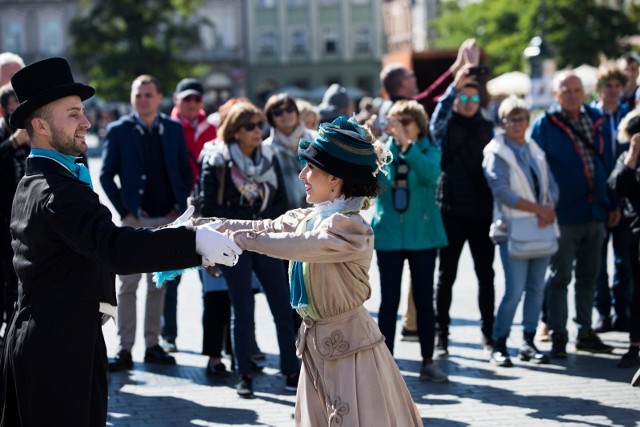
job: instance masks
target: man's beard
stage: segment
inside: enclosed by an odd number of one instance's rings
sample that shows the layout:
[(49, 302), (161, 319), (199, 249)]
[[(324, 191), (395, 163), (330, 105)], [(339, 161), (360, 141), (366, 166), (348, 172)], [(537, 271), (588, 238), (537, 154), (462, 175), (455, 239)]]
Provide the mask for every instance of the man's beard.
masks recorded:
[(75, 136), (67, 137), (65, 134), (50, 123), (50, 126), (52, 130), (51, 145), (55, 150), (61, 153), (72, 156), (80, 156), (83, 152), (80, 147), (76, 144), (75, 140)]

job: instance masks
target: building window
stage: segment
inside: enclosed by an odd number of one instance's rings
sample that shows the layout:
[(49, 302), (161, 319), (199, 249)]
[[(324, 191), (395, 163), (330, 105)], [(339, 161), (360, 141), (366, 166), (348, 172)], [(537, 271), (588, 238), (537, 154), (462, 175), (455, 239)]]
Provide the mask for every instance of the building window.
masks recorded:
[(331, 55), (339, 53), (339, 39), (337, 30), (333, 27), (325, 27), (320, 31), (323, 36), (322, 41), (323, 45), (321, 51), (325, 54)]
[(23, 44), (23, 36), (25, 32), (21, 21), (7, 17), (3, 24), (2, 35), (2, 50), (17, 53), (24, 51)]
[(291, 31), (290, 39), (291, 47), (291, 54), (295, 56), (306, 55), (308, 50), (309, 37), (306, 28), (296, 28)]
[(41, 27), (40, 33), (41, 37), (40, 48), (43, 53), (50, 54), (58, 54), (64, 51), (63, 40), (62, 20), (53, 18), (51, 16), (47, 16), (41, 24), (40, 29)]
[(278, 36), (277, 32), (272, 30), (265, 30), (259, 33), (259, 49), (258, 51), (260, 55), (265, 56), (275, 56), (277, 52)]
[(352, 0), (353, 3), (357, 5), (363, 5), (368, 4), (370, 0)]
[(367, 54), (371, 52), (371, 32), (369, 26), (359, 26), (354, 29), (354, 49), (355, 53), (363, 54)]
[(257, 7), (262, 8), (274, 8), (276, 3), (276, 0), (256, 0)]
[(320, 0), (320, 4), (324, 6), (333, 6), (337, 4), (337, 0)]
[(289, 7), (301, 7), (305, 5), (306, 5), (307, 1), (305, 0), (288, 0), (288, 3)]

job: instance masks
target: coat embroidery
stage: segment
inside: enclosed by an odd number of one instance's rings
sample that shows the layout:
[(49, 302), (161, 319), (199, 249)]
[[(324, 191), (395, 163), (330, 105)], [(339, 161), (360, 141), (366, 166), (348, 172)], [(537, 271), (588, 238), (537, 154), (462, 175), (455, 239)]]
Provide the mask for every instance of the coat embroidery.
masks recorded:
[(336, 397), (336, 399), (332, 401), (331, 406), (332, 412), (329, 417), (329, 426), (339, 426), (343, 424), (343, 417), (349, 413), (349, 406), (347, 402), (342, 402), (340, 397)]
[(336, 352), (340, 353), (344, 353), (348, 351), (350, 346), (348, 341), (344, 340), (343, 334), (340, 330), (336, 330), (331, 333), (329, 337), (324, 338), (322, 342), (323, 348), (327, 350), (326, 352), (321, 351), (319, 348), (318, 351), (323, 357), (330, 357), (334, 356)]

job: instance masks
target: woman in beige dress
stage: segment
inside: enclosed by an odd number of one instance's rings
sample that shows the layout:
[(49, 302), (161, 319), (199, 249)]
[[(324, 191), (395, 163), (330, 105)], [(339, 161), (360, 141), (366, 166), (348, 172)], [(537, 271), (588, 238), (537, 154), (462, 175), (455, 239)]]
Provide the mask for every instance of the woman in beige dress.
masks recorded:
[[(333, 122), (321, 124), (317, 137), (312, 141), (301, 140), (299, 156), (306, 164), (299, 175), (305, 186), (307, 201), (314, 207), (292, 210), (274, 220), (248, 221), (223, 219), (218, 230), (228, 232), (242, 249), (290, 261), (291, 304), (303, 318), (296, 348), (303, 361), (296, 398), (295, 421), (296, 426), (390, 426), (407, 427), (424, 425), (397, 366), (386, 345), (377, 324), (362, 304), (372, 295), (368, 273), (372, 259), (374, 238), (371, 227), (359, 213), (370, 206), (370, 199), (378, 194), (380, 188), (375, 176), (385, 163), (384, 149), (373, 145), (365, 129), (341, 116)], [(198, 222), (216, 220), (211, 218), (196, 220)]]

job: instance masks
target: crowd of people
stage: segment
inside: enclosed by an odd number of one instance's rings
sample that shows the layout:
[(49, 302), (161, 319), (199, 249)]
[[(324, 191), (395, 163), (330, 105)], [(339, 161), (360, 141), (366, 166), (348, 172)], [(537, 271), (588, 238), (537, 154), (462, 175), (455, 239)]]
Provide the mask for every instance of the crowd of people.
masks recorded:
[[(208, 356), (206, 375), (218, 380), (237, 373), (236, 392), (241, 398), (253, 398), (253, 377), (263, 370), (254, 330), (254, 294), (264, 291), (275, 324), (284, 390), (297, 391), (295, 419), (299, 425), (322, 425), (335, 418), (342, 425), (379, 425), (380, 419), (403, 419), (402, 426), (422, 423), (393, 358), (404, 263), (409, 262), (410, 288), (400, 334), (403, 340), (419, 342), (421, 380), (439, 383), (449, 380), (436, 361), (450, 353), (452, 292), (464, 243), (468, 243), (478, 282), (479, 341), (493, 366), (513, 367), (508, 342), (518, 304), (523, 300), (522, 331), (518, 355), (521, 361), (543, 364), (567, 357), (567, 343), (574, 337), (576, 351), (610, 353), (614, 350), (599, 335), (612, 330), (629, 332), (629, 348), (617, 363), (620, 368), (640, 367), (640, 261), (639, 257), (640, 167), (639, 59), (633, 53), (600, 68), (596, 98), (589, 105), (581, 79), (569, 69), (558, 72), (553, 81), (554, 104), (534, 118), (525, 101), (512, 95), (499, 104), (496, 124), (482, 111), (483, 83), (473, 72), (481, 56), (473, 38), (461, 44), (455, 62), (428, 89), (419, 93), (414, 72), (399, 64), (388, 64), (379, 75), (388, 100), (361, 99), (357, 111), (344, 86), (331, 85), (318, 107), (284, 93), (271, 95), (262, 108), (245, 98), (232, 98), (209, 116), (205, 111), (205, 87), (194, 77), (177, 81), (170, 115), (159, 111), (163, 96), (155, 76), (142, 74), (131, 82), (131, 112), (105, 125), (100, 183), (122, 223), (116, 227), (93, 191), (87, 174), (84, 137), (90, 126), (81, 103), (92, 96), (95, 89), (74, 81), (66, 61), (57, 57), (26, 66), (16, 54), (0, 54), (0, 223), (0, 264), (4, 286), (0, 295), (5, 329), (2, 368), (3, 425), (21, 419), (36, 425), (40, 416), (27, 410), (34, 400), (44, 408), (55, 408), (67, 395), (48, 400), (62, 370), (35, 352), (54, 342), (56, 349), (78, 339), (92, 358), (64, 380), (83, 411), (61, 411), (71, 426), (102, 422), (106, 414), (105, 373), (132, 370), (137, 318), (136, 290), (143, 272), (203, 266), (203, 354)], [(145, 363), (173, 365), (179, 345), (177, 317), (180, 274), (158, 287), (147, 272), (144, 323)], [(361, 305), (372, 293), (367, 274), (375, 251), (380, 278), (381, 300), (377, 324)], [(525, 224), (551, 237), (549, 250), (516, 249), (516, 232)], [(100, 326), (111, 317), (116, 319), (120, 346), (108, 363)], [(41, 325), (54, 319), (88, 324), (80, 336), (61, 334)], [(506, 288), (496, 311), (494, 257), (497, 249)], [(576, 337), (569, 334), (568, 287), (574, 279)], [(608, 275), (608, 241), (612, 242), (615, 269)], [(539, 350), (535, 340), (552, 341), (549, 355)], [(370, 206), (374, 212), (370, 225), (359, 213)], [(96, 289), (81, 288), (93, 276)]]

